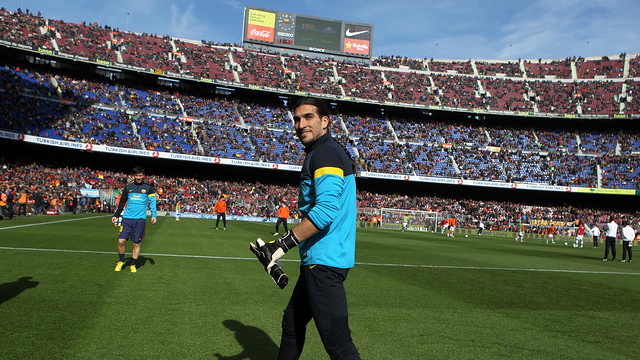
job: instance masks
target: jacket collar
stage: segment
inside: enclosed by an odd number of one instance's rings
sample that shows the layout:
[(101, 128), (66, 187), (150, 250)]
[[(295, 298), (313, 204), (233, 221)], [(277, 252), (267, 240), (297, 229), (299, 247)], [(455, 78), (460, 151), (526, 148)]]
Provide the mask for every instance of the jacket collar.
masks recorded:
[(317, 139), (312, 143), (304, 148), (305, 153), (309, 153), (314, 149), (321, 144), (331, 140), (332, 138), (331, 134), (328, 130), (328, 132), (324, 134)]

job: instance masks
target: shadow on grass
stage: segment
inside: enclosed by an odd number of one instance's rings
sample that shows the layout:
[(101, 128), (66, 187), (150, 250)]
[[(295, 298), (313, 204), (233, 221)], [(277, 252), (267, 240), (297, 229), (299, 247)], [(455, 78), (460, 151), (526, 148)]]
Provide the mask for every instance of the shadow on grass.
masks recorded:
[(23, 292), (28, 289), (33, 288), (39, 285), (39, 281), (32, 281), (30, 276), (26, 276), (19, 279), (13, 282), (8, 282), (0, 285), (0, 304), (1, 304), (19, 295)]
[(152, 265), (155, 265), (155, 263), (154, 259), (140, 255), (138, 258), (136, 265), (136, 267), (140, 268), (144, 266), (148, 263)]
[[(154, 259), (140, 255), (136, 263), (136, 268), (140, 269), (142, 267), (149, 263), (152, 265), (156, 265)], [(131, 265), (132, 258), (128, 256), (125, 260), (125, 267), (127, 267)]]
[(235, 333), (235, 337), (238, 343), (243, 349), (239, 354), (224, 356), (219, 353), (213, 355), (218, 359), (223, 360), (239, 359), (256, 360), (267, 360), (276, 359), (278, 355), (278, 347), (270, 337), (261, 329), (251, 326), (247, 326), (236, 320), (225, 320), (221, 323), (227, 328)]

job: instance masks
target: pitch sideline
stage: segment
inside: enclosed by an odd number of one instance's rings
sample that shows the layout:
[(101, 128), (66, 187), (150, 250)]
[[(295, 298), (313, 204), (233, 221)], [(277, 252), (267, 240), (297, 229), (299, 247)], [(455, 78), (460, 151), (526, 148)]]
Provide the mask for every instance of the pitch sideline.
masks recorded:
[[(611, 271), (593, 271), (573, 270), (551, 269), (519, 268), (483, 267), (465, 266), (441, 265), (400, 264), (388, 264), (376, 263), (356, 262), (356, 265), (363, 266), (394, 267), (417, 268), (440, 269), (474, 270), (497, 271), (512, 271), (535, 272), (564, 273), (587, 274), (624, 275), (640, 276), (640, 273), (617, 272)], [(100, 254), (103, 255), (113, 255), (115, 252), (84, 250), (52, 249), (26, 248), (9, 247), (0, 247), (0, 250), (27, 251), (57, 252), (72, 253)], [(218, 260), (246, 260), (255, 261), (255, 257), (230, 257), (199, 255), (177, 254), (144, 253), (143, 256), (158, 256), (184, 258), (217, 259)], [(278, 261), (297, 262), (300, 260), (286, 259), (281, 259)]]
[(109, 215), (97, 216), (93, 216), (80, 218), (72, 219), (61, 220), (48, 222), (29, 224), (12, 226), (4, 227), (0, 227), (0, 231), (3, 230), (21, 228), (25, 227), (29, 227), (43, 225), (47, 225), (57, 223), (76, 221), (87, 220), (112, 216), (110, 213)]

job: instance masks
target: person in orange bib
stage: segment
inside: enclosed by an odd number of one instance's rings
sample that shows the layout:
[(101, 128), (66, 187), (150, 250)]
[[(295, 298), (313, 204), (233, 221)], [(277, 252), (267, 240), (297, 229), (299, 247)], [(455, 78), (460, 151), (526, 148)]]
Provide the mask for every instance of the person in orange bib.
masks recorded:
[(448, 232), (447, 236), (452, 237), (454, 237), (454, 233), (456, 220), (454, 217), (452, 217), (449, 219), (449, 223)]
[(276, 229), (274, 234), (272, 235), (276, 236), (279, 235), (279, 225), (282, 224), (284, 228), (285, 234), (286, 232), (287, 234), (288, 230), (287, 222), (290, 215), (290, 211), (288, 206), (283, 202), (282, 202), (280, 207), (278, 209), (278, 219), (276, 223)]
[(554, 243), (555, 245), (554, 236), (556, 233), (556, 231), (554, 227), (552, 225), (548, 230), (547, 232), (548, 236), (546, 242), (548, 245), (549, 241), (550, 239), (553, 245)]
[(220, 195), (219, 200), (215, 203), (214, 207), (214, 211), (215, 211), (217, 215), (216, 226), (216, 230), (218, 230), (218, 227), (220, 219), (222, 218), (223, 222), (223, 230), (226, 230), (226, 209), (227, 211), (226, 196), (224, 195)]

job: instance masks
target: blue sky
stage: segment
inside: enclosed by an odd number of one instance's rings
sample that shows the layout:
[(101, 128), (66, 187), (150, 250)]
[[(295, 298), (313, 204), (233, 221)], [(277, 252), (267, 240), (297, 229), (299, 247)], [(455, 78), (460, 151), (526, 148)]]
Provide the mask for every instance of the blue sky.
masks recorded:
[(243, 11), (245, 5), (334, 19), (374, 24), (373, 55), (398, 55), (417, 58), (460, 59), (559, 59), (575, 56), (595, 56), (640, 53), (640, 0), (489, 0), (391, 1), (387, 0), (319, 1), (302, 0), (296, 1), (178, 0), (111, 0), (107, 1), (1, 0), (0, 4), (8, 10), (15, 10), (21, 7), (42, 13), (43, 17), (75, 22), (88, 21), (137, 32), (146, 32), (198, 40), (241, 43)]

